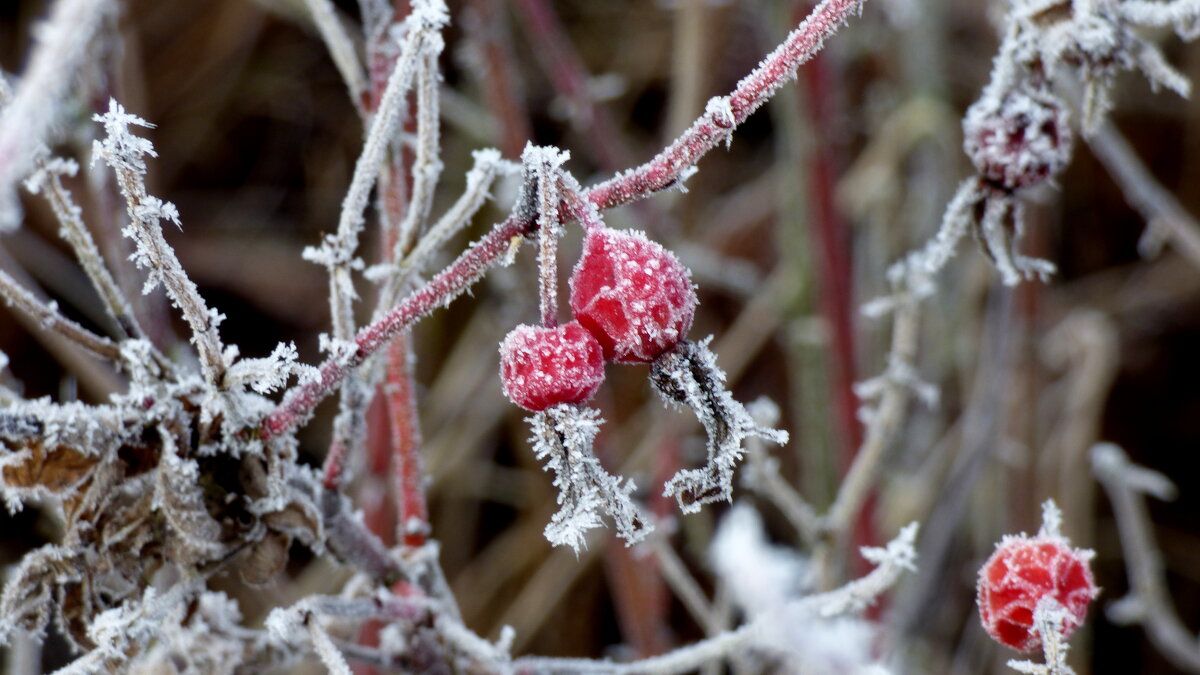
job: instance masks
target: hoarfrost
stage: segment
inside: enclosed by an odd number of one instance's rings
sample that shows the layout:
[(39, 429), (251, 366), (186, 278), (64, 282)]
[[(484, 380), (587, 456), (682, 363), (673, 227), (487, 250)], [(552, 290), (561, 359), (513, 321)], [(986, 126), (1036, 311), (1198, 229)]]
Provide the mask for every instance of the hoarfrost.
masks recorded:
[(759, 426), (747, 411), (724, 387), (725, 374), (716, 364), (715, 355), (707, 348), (713, 337), (709, 337), (698, 343), (684, 341), (654, 361), (651, 370), (651, 381), (664, 402), (676, 406), (686, 406), (692, 409), (707, 433), (707, 463), (702, 469), (680, 470), (664, 487), (664, 496), (676, 497), (683, 513), (697, 513), (703, 504), (731, 500), (734, 470), (743, 455), (742, 442), (751, 435), (780, 444), (788, 442), (787, 432)]
[(543, 534), (554, 545), (568, 545), (577, 552), (586, 546), (586, 532), (602, 524), (600, 512), (606, 513), (613, 521), (619, 535), (630, 545), (642, 540), (652, 528), (641, 515), (632, 500), (631, 494), (635, 488), (633, 481), (623, 480), (608, 473), (593, 454), (593, 442), (599, 430), (600, 419), (597, 411), (566, 404), (560, 404), (529, 417), (533, 434), (531, 440), (536, 457), (546, 462), (545, 469), (555, 472), (553, 484), (558, 490), (559, 511), (555, 513)]

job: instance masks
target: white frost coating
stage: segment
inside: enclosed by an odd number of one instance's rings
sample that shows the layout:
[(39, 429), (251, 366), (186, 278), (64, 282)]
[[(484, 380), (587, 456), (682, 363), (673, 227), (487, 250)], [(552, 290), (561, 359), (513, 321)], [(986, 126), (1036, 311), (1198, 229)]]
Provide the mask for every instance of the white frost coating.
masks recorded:
[(1038, 633), (1043, 636), (1042, 643), (1044, 663), (1038, 664), (1028, 660), (1011, 659), (1005, 664), (1019, 672), (1031, 675), (1075, 675), (1075, 671), (1066, 663), (1070, 644), (1062, 637), (1064, 629), (1076, 621), (1074, 616), (1052, 597), (1048, 595), (1038, 602), (1033, 614), (1034, 625)]
[(232, 389), (238, 387), (246, 386), (260, 394), (267, 394), (283, 388), (292, 374), (297, 374), (297, 351), (294, 343), (279, 343), (268, 357), (244, 359), (234, 362), (227, 371), (225, 377), (225, 386)]
[(593, 454), (592, 445), (601, 423), (597, 411), (560, 403), (529, 418), (533, 434), (530, 440), (537, 458), (546, 462), (545, 469), (555, 472), (553, 484), (559, 491), (558, 500), (560, 507), (544, 530), (545, 537), (554, 545), (568, 545), (577, 552), (586, 546), (586, 532), (602, 524), (600, 512), (608, 514), (621, 537), (630, 545), (642, 540), (652, 529), (631, 499), (635, 484), (609, 474)]
[(716, 365), (715, 356), (708, 348), (712, 335), (698, 343), (684, 342), (654, 361), (651, 371), (651, 381), (665, 403), (676, 406), (686, 406), (692, 409), (707, 433), (707, 463), (702, 469), (680, 470), (664, 487), (664, 496), (676, 497), (683, 513), (697, 513), (703, 504), (731, 500), (734, 471), (743, 454), (742, 443), (747, 437), (754, 436), (779, 444), (788, 442), (787, 432), (764, 427), (756, 423), (750, 414), (724, 387), (725, 373)]

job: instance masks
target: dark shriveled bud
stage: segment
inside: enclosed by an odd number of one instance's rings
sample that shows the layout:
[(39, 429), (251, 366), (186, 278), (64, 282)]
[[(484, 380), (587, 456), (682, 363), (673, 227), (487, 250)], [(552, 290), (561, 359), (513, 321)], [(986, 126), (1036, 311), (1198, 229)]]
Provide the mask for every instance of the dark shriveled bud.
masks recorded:
[(1041, 183), (1064, 168), (1071, 156), (1072, 136), (1065, 107), (1060, 99), (1048, 92), (1016, 89), (999, 96), (985, 95), (969, 108), (963, 122), (964, 150), (982, 177), (996, 187), (1011, 191)]

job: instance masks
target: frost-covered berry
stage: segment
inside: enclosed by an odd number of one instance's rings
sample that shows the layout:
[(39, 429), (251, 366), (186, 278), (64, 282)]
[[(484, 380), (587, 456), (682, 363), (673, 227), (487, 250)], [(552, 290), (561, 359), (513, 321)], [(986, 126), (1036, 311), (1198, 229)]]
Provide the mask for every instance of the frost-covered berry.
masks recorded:
[(1013, 90), (1002, 96), (986, 95), (971, 106), (963, 120), (964, 150), (981, 176), (992, 183), (1009, 190), (1030, 186), (1041, 182), (1060, 171), (1070, 161), (1072, 138), (1065, 107), (1058, 98), (1048, 93)]
[(531, 411), (537, 412), (560, 403), (579, 403), (591, 398), (604, 379), (604, 362), (602, 349), (596, 338), (576, 321), (552, 328), (521, 325), (511, 331), (500, 345), (502, 383), (505, 395), (516, 404)]
[(1041, 647), (1041, 637), (1035, 627), (1034, 613), (1040, 601), (1049, 596), (1063, 609), (1062, 637), (1068, 637), (1084, 620), (1090, 602), (1098, 593), (1089, 566), (1091, 552), (1071, 548), (1064, 538), (1044, 535), (1031, 538), (1022, 535), (1005, 537), (980, 571), (977, 597), (983, 628), (997, 641), (1018, 651), (1032, 651)]
[(606, 358), (619, 362), (649, 362), (676, 345), (686, 334), (691, 325), (697, 300), (687, 268), (669, 251), (639, 232), (595, 228), (586, 235), (582, 255), (570, 278), (571, 296), (570, 302), (575, 318), (599, 340)]

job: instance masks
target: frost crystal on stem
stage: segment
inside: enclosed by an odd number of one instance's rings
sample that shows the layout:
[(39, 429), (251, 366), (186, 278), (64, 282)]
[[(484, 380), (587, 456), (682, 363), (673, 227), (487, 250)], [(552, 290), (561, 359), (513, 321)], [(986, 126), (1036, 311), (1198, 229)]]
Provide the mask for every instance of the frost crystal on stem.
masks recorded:
[(545, 529), (545, 536), (554, 545), (568, 545), (577, 552), (586, 545), (586, 532), (601, 525), (600, 511), (611, 517), (618, 533), (630, 545), (643, 539), (651, 529), (630, 497), (635, 487), (634, 482), (616, 477), (606, 471), (593, 453), (593, 443), (601, 422), (597, 411), (568, 404), (560, 404), (538, 413), (529, 418), (533, 434), (531, 440), (536, 457), (546, 462), (545, 468), (555, 473), (554, 486), (559, 489), (558, 501), (560, 508)]
[(712, 336), (698, 343), (684, 341), (654, 361), (651, 367), (650, 379), (660, 396), (669, 404), (692, 408), (708, 436), (706, 465), (702, 469), (680, 470), (664, 487), (664, 496), (676, 497), (684, 514), (698, 512), (703, 504), (731, 499), (734, 470), (743, 453), (742, 441), (751, 435), (780, 444), (787, 443), (788, 433), (758, 425), (744, 407), (724, 388), (725, 374), (716, 364), (715, 355), (707, 348)]

